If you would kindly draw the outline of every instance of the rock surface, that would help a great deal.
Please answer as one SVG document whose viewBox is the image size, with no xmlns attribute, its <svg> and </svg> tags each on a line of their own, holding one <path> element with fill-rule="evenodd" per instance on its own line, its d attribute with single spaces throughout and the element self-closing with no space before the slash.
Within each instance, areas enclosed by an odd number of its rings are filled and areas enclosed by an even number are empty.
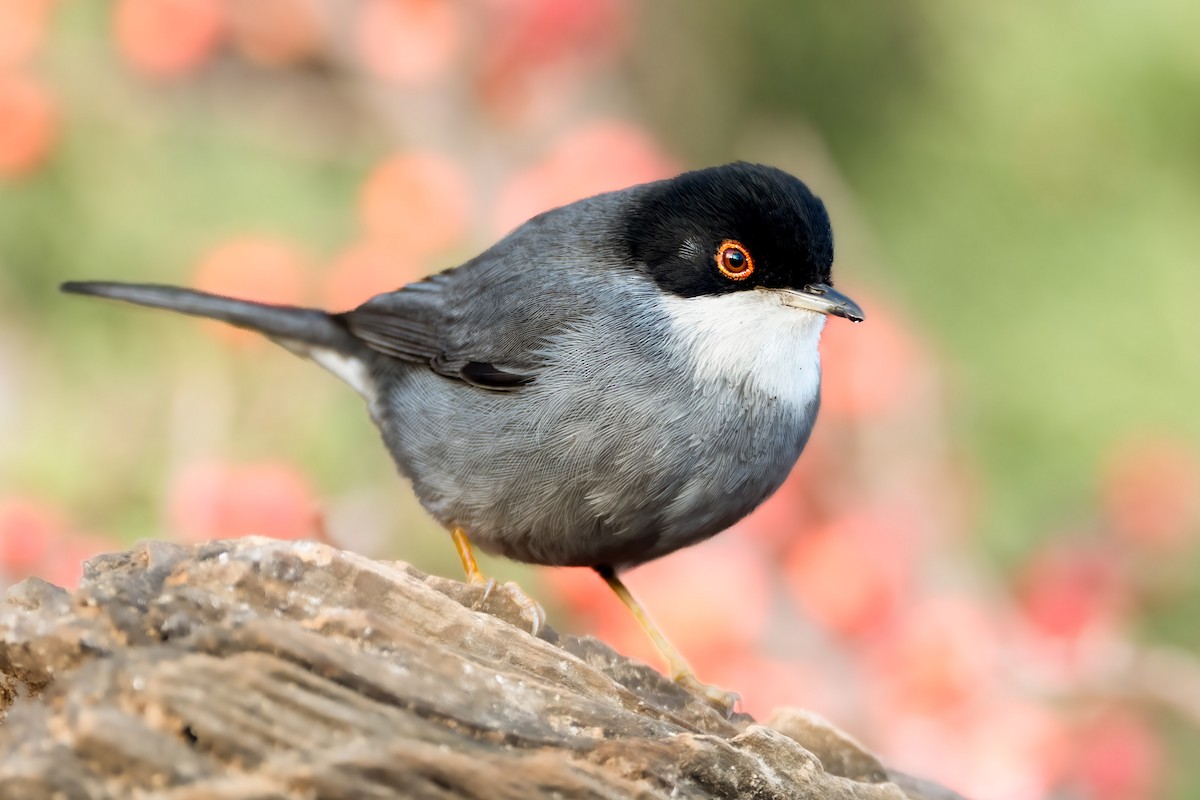
<svg viewBox="0 0 1200 800">
<path fill-rule="evenodd" d="M 254 800 L 273 798 L 477 798 L 491 800 L 542 798 L 817 798 L 871 800 L 949 800 L 958 795 L 890 771 L 846 735 L 804 711 L 781 710 L 764 726 L 741 714 L 729 719 L 644 665 L 629 661 L 593 639 L 529 632 L 527 612 L 502 588 L 492 591 L 426 575 L 404 564 L 377 562 L 319 544 L 246 539 L 188 547 L 154 542 L 90 561 L 80 588 L 72 593 L 32 578 L 12 588 L 0 612 L 0 798 L 142 798 Z"/>
</svg>

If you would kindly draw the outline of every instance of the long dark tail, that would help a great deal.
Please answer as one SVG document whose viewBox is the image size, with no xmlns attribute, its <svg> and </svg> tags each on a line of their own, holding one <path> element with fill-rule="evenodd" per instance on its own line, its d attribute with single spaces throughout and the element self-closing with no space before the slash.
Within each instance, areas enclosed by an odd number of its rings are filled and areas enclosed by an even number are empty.
<svg viewBox="0 0 1200 800">
<path fill-rule="evenodd" d="M 235 299 L 175 286 L 88 281 L 63 283 L 60 290 L 68 293 L 96 296 L 223 321 L 239 327 L 259 332 L 294 350 L 306 350 L 305 346 L 329 349 L 347 355 L 361 355 L 365 346 L 331 315 L 318 309 L 266 304 Z"/>
</svg>

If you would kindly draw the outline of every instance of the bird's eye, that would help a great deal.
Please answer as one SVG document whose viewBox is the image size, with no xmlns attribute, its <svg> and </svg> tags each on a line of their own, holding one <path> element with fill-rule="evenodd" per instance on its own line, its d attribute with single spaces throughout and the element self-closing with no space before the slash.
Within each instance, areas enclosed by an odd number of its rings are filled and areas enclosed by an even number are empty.
<svg viewBox="0 0 1200 800">
<path fill-rule="evenodd" d="M 732 280 L 739 281 L 750 277 L 754 270 L 754 261 L 746 248 L 739 242 L 732 240 L 725 240 L 719 247 L 715 257 L 718 268 L 723 275 Z"/>
</svg>

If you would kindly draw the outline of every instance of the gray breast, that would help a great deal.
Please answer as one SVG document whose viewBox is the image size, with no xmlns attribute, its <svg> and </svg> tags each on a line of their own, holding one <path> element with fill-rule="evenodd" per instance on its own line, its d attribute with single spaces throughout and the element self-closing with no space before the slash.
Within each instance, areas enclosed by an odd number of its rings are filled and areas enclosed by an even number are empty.
<svg viewBox="0 0 1200 800">
<path fill-rule="evenodd" d="M 634 564 L 653 559 L 718 533 L 752 510 L 781 484 L 806 442 L 818 406 L 815 394 L 804 403 L 762 394 L 744 380 L 698 377 L 666 314 L 656 308 L 651 295 L 629 294 L 627 282 L 622 293 L 588 291 L 594 300 L 592 312 L 549 341 L 540 356 L 546 365 L 534 383 L 510 394 L 484 391 L 415 366 L 397 365 L 386 386 L 379 421 L 393 456 L 429 512 L 447 527 L 461 526 L 480 547 L 522 561 L 552 565 Z"/>
</svg>

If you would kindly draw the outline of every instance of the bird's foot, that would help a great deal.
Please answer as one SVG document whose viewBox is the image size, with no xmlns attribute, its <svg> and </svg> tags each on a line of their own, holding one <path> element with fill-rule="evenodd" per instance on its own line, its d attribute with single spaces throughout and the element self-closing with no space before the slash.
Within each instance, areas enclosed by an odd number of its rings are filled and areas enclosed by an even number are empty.
<svg viewBox="0 0 1200 800">
<path fill-rule="evenodd" d="M 699 681 L 689 668 L 672 673 L 672 680 L 677 684 L 691 693 L 700 697 L 727 718 L 731 716 L 741 699 L 741 695 Z"/>
<path fill-rule="evenodd" d="M 527 594 L 514 581 L 508 581 L 501 584 L 495 578 L 484 578 L 481 573 L 469 578 L 468 583 L 483 586 L 483 593 L 473 606 L 478 610 L 490 602 L 500 601 L 516 610 L 518 619 L 527 623 L 531 635 L 537 637 L 546 621 L 546 613 L 539 603 Z"/>
</svg>

